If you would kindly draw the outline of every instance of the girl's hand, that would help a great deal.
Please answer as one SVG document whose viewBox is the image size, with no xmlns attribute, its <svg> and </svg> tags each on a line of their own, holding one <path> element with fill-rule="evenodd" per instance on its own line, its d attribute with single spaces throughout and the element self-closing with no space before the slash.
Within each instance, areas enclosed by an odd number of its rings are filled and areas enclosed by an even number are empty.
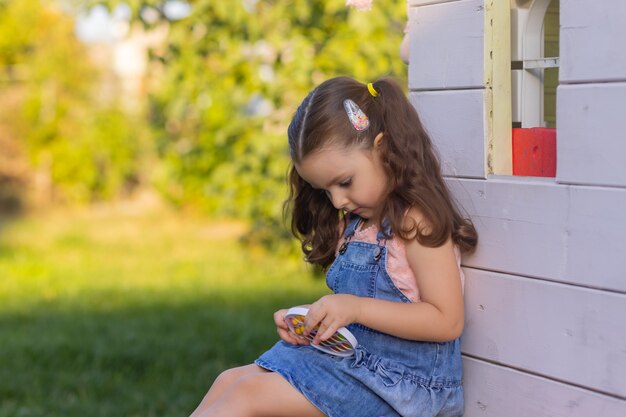
<svg viewBox="0 0 626 417">
<path fill-rule="evenodd" d="M 274 312 L 274 320 L 277 328 L 277 332 L 280 338 L 286 342 L 291 344 L 298 345 L 308 345 L 309 341 L 303 337 L 299 337 L 290 331 L 285 319 L 286 314 L 288 310 L 286 309 L 282 309 Z"/>
<path fill-rule="evenodd" d="M 319 323 L 319 328 L 312 344 L 317 344 L 328 339 L 341 327 L 358 321 L 360 315 L 361 303 L 361 298 L 353 295 L 345 294 L 333 294 L 324 296 L 314 303 L 309 306 L 309 311 L 304 320 L 304 328 L 305 334 L 309 334 Z"/>
</svg>

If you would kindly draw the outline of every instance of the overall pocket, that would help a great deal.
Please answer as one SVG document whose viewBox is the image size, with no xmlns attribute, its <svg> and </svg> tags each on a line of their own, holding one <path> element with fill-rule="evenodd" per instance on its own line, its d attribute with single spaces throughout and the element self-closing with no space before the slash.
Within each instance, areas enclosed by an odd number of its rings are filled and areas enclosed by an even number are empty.
<svg viewBox="0 0 626 417">
<path fill-rule="evenodd" d="M 363 297 L 374 297 L 376 286 L 376 276 L 380 267 L 375 264 L 369 264 L 363 265 L 350 263 L 342 260 L 337 267 L 331 269 L 327 275 L 327 283 L 330 289 L 337 294 L 351 294 Z"/>
</svg>

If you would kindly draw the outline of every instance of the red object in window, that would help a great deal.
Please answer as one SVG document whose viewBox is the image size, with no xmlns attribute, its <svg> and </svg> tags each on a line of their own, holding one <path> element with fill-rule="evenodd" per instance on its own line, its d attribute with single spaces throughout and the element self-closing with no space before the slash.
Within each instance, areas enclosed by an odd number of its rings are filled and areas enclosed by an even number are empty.
<svg viewBox="0 0 626 417">
<path fill-rule="evenodd" d="M 512 140 L 513 156 L 513 175 L 518 176 L 556 177 L 556 129 L 552 128 L 513 128 Z"/>
</svg>

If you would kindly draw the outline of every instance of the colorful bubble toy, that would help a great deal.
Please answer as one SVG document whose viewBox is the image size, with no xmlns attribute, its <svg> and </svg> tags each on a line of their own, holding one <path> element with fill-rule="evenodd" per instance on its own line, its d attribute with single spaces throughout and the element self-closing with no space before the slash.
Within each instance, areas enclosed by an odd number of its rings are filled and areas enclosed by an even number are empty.
<svg viewBox="0 0 626 417">
<path fill-rule="evenodd" d="M 343 326 L 336 331 L 334 335 L 327 340 L 322 342 L 318 345 L 310 344 L 315 348 L 326 353 L 342 357 L 349 357 L 354 354 L 354 350 L 358 344 L 356 339 L 352 333 Z M 312 330 L 309 335 L 304 335 L 304 318 L 308 312 L 308 309 L 304 307 L 294 307 L 289 309 L 285 317 L 290 330 L 299 337 L 303 337 L 312 342 L 318 330 L 319 326 Z"/>
</svg>

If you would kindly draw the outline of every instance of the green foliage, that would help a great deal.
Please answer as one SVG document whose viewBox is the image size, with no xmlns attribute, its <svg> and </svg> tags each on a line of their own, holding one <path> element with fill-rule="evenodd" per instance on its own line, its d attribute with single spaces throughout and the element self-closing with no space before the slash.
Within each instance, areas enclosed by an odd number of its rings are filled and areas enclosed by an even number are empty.
<svg viewBox="0 0 626 417">
<path fill-rule="evenodd" d="M 165 44 L 150 51 L 147 124 L 120 112 L 116 101 L 96 99 L 102 78 L 86 56 L 85 47 L 74 38 L 72 18 L 37 0 L 3 0 L 0 4 L 0 66 L 25 69 L 26 78 L 16 131 L 36 173 L 43 173 L 63 200 L 86 201 L 115 197 L 142 179 L 144 154 L 157 153 L 150 180 L 167 199 L 177 205 L 197 208 L 208 214 L 251 219 L 255 238 L 266 243 L 283 228 L 282 203 L 286 195 L 285 175 L 289 164 L 285 131 L 293 112 L 309 90 L 325 79 L 339 75 L 348 75 L 365 82 L 387 74 L 403 79 L 406 69 L 398 55 L 405 18 L 405 1 L 377 0 L 369 13 L 346 8 L 344 0 L 279 1 L 275 0 L 192 0 L 192 15 L 178 21 L 147 21 L 141 11 L 150 6 L 159 11 L 164 0 L 65 0 L 76 7 L 104 3 L 111 7 L 126 2 L 133 11 L 133 24 L 142 23 L 146 30 L 166 24 L 169 31 Z"/>
<path fill-rule="evenodd" d="M 91 201 L 95 199 L 110 199 L 131 190 L 139 181 L 138 174 L 140 168 L 137 164 L 140 148 L 136 130 L 130 122 L 130 117 L 114 107 L 89 112 L 81 121 L 76 130 L 60 137 L 46 148 L 47 154 L 50 158 L 50 170 L 53 182 L 64 197 L 69 198 L 74 201 Z"/>
<path fill-rule="evenodd" d="M 116 101 L 101 98 L 102 74 L 88 57 L 86 47 L 77 40 L 74 34 L 74 21 L 72 17 L 56 8 L 54 2 L 43 3 L 38 0 L 5 0 L 0 7 L 0 69 L 4 70 L 5 83 L 0 91 L 0 95 L 15 97 L 8 108 L 7 104 L 0 104 L 1 110 L 11 112 L 12 117 L 0 120 L 1 127 L 10 134 L 12 143 L 20 148 L 32 172 L 47 180 L 50 192 L 60 200 L 86 202 L 118 196 L 136 184 L 139 176 L 140 149 L 143 134 L 131 117 L 122 111 Z"/>
<path fill-rule="evenodd" d="M 151 97 L 154 127 L 160 132 L 158 148 L 166 163 L 156 182 L 164 194 L 174 202 L 201 207 L 210 213 L 243 216 L 253 219 L 261 240 L 268 238 L 268 225 L 272 232 L 283 228 L 281 219 L 282 202 L 286 196 L 285 177 L 288 165 L 286 131 L 291 115 L 308 91 L 321 81 L 336 75 L 348 75 L 363 81 L 370 81 L 382 75 L 391 75 L 404 78 L 405 68 L 398 55 L 405 17 L 405 4 L 401 1 L 376 1 L 374 9 L 367 13 L 347 9 L 342 0 L 280 1 L 236 1 L 198 0 L 193 3 L 193 15 L 172 24 L 167 48 L 153 52 L 153 64 L 164 76 Z"/>
</svg>

